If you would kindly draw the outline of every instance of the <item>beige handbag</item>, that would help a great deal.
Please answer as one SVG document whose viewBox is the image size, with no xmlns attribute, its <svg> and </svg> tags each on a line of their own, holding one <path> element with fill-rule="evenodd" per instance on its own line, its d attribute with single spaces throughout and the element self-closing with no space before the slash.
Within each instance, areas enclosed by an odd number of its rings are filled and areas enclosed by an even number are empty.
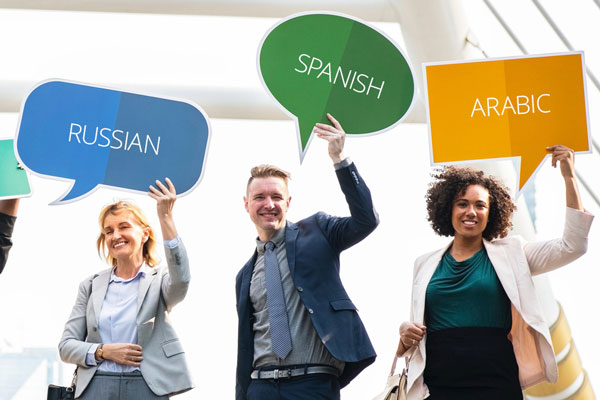
<svg viewBox="0 0 600 400">
<path fill-rule="evenodd" d="M 373 400 L 407 400 L 407 381 L 408 365 L 412 356 L 406 360 L 406 366 L 400 374 L 395 374 L 396 366 L 398 357 L 396 355 L 394 358 L 391 370 L 387 380 L 385 390 L 373 398 Z"/>
</svg>

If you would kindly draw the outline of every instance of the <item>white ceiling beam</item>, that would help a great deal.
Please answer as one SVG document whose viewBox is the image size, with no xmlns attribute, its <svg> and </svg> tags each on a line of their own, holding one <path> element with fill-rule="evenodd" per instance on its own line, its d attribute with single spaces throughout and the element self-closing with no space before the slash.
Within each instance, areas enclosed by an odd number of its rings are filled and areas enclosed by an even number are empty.
<svg viewBox="0 0 600 400">
<path fill-rule="evenodd" d="M 41 9 L 78 11 L 216 15 L 252 17 L 283 17 L 296 12 L 318 9 L 324 9 L 347 13 L 366 20 L 399 22 L 406 46 L 407 54 L 415 74 L 418 97 L 405 122 L 425 123 L 425 109 L 422 97 L 423 83 L 421 64 L 425 62 L 466 58 L 466 38 L 468 27 L 462 13 L 462 3 L 458 0 L 327 0 L 296 0 L 292 1 L 272 0 L 253 1 L 237 0 L 86 0 L 75 1 L 59 0 L 0 0 L 0 8 Z M 262 88 L 205 87 L 162 85 L 143 85 L 139 84 L 115 85 L 105 82 L 106 86 L 146 93 L 189 99 L 199 105 L 213 118 L 260 119 L 289 119 Z M 35 82 L 0 80 L 0 112 L 18 112 L 23 98 Z"/>
<path fill-rule="evenodd" d="M 0 8 L 98 12 L 137 13 L 229 16 L 275 18 L 280 18 L 298 12 L 312 10 L 327 10 L 341 12 L 353 15 L 364 20 L 394 22 L 398 20 L 393 12 L 393 8 L 389 0 L 296 0 L 292 1 L 278 0 L 144 0 L 0 0 Z"/>
</svg>

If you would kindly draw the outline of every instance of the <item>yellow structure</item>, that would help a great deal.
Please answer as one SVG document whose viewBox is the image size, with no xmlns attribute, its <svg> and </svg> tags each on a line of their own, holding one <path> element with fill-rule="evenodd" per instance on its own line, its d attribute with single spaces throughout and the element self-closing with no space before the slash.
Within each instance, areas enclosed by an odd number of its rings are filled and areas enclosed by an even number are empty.
<svg viewBox="0 0 600 400">
<path fill-rule="evenodd" d="M 558 319 L 554 322 L 550 328 L 551 337 L 558 366 L 559 376 L 557 382 L 552 384 L 546 382 L 533 386 L 525 391 L 526 398 L 529 400 L 594 400 L 595 396 L 588 378 L 584 370 L 575 345 L 572 339 L 570 329 L 565 315 L 563 309 L 559 305 L 559 314 Z"/>
</svg>

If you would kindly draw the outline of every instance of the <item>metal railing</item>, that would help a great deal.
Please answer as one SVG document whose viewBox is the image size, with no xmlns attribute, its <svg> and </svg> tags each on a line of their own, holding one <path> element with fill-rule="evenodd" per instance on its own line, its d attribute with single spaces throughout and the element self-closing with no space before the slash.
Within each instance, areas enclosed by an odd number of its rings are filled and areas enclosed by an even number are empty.
<svg viewBox="0 0 600 400">
<path fill-rule="evenodd" d="M 490 0 L 484 0 L 484 2 L 488 8 L 509 36 L 514 43 L 524 55 L 530 54 L 523 44 L 491 2 Z M 547 22 L 550 25 L 561 41 L 569 51 L 574 51 L 574 48 L 565 35 L 538 0 L 531 0 Z M 600 207 L 600 199 L 589 184 L 581 174 L 576 171 L 577 178 L 585 190 L 595 202 L 598 207 Z M 600 83 L 591 70 L 586 65 L 586 71 L 587 77 L 591 80 L 598 91 L 600 91 Z M 600 146 L 595 139 L 591 136 L 592 146 L 596 153 L 600 158 Z M 600 7 L 600 0 L 594 0 L 596 4 Z M 487 57 L 486 53 L 482 49 L 482 53 Z"/>
</svg>

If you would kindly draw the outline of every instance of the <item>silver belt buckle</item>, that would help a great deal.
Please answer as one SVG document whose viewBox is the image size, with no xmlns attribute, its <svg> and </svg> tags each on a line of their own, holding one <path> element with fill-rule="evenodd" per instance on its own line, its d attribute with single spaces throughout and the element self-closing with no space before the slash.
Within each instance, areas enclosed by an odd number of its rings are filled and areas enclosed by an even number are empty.
<svg viewBox="0 0 600 400">
<path fill-rule="evenodd" d="M 274 370 L 273 371 L 274 375 L 273 378 L 274 380 L 281 379 L 286 379 L 291 377 L 291 369 L 287 369 L 283 370 L 276 369 Z"/>
</svg>

